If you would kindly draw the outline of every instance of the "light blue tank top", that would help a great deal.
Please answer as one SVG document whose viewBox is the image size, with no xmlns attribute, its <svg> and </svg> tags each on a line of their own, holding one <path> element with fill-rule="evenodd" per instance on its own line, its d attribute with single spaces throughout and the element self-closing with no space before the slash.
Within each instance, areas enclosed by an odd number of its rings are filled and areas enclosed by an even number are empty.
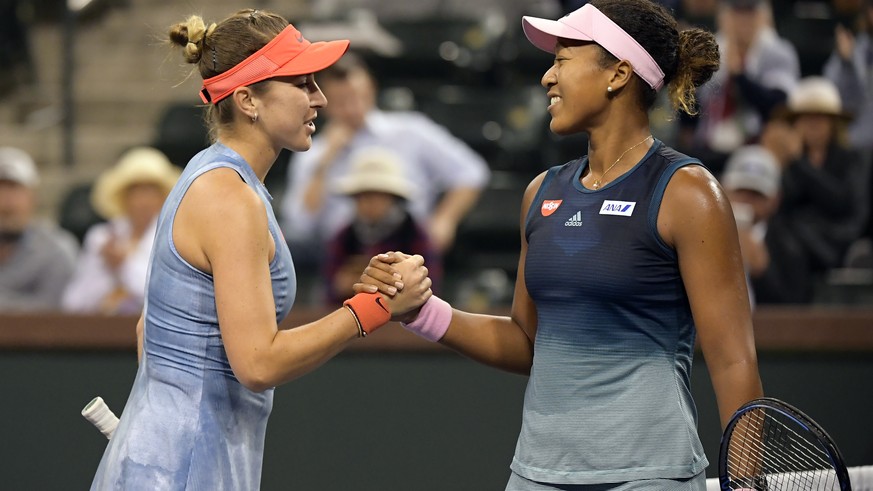
<svg viewBox="0 0 873 491">
<path fill-rule="evenodd" d="M 699 163 L 656 142 L 645 157 L 631 171 L 596 191 L 581 186 L 580 177 L 588 162 L 586 157 L 549 170 L 527 215 L 526 230 L 528 245 L 525 268 L 525 284 L 536 305 L 538 322 L 532 369 L 525 396 L 522 426 L 511 468 L 526 479 L 553 484 L 597 484 L 661 478 L 688 478 L 702 471 L 708 464 L 696 431 L 697 416 L 689 386 L 695 334 L 695 328 L 674 250 L 667 246 L 657 233 L 657 217 L 665 187 L 678 167 Z"/>
<path fill-rule="evenodd" d="M 296 279 L 290 253 L 282 237 L 270 203 L 272 199 L 249 165 L 236 152 L 221 144 L 216 144 L 199 153 L 191 160 L 167 199 L 160 215 L 151 259 L 146 298 L 143 358 L 119 425 L 103 456 L 91 489 L 158 490 L 257 490 L 260 484 L 266 426 L 273 402 L 273 389 L 258 393 L 247 390 L 234 376 L 223 345 L 217 317 L 213 278 L 187 263 L 178 253 L 173 242 L 173 222 L 180 202 L 194 180 L 206 172 L 221 167 L 232 168 L 263 200 L 276 250 L 275 257 L 269 264 L 278 323 L 289 313 L 296 291 Z"/>
</svg>

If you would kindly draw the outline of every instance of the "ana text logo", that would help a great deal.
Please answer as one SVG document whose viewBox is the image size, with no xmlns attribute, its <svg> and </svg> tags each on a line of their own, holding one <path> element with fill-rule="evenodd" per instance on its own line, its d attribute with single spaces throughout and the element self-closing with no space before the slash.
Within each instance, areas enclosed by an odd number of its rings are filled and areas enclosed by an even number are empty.
<svg viewBox="0 0 873 491">
<path fill-rule="evenodd" d="M 602 215 L 631 216 L 635 207 L 636 202 L 605 200 L 600 210 L 599 214 Z"/>
</svg>

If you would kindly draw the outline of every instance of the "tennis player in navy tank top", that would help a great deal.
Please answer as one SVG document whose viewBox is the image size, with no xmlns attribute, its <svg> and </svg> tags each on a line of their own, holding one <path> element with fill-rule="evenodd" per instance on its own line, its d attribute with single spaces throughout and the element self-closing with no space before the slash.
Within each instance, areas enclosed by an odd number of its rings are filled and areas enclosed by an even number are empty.
<svg viewBox="0 0 873 491">
<path fill-rule="evenodd" d="M 651 135 L 648 114 L 660 89 L 667 87 L 675 108 L 693 113 L 695 88 L 707 81 L 719 65 L 718 48 L 712 34 L 695 28 L 678 32 L 676 22 L 664 8 L 648 0 L 595 0 L 557 21 L 525 17 L 522 24 L 529 41 L 556 57 L 541 81 L 548 93 L 552 132 L 562 135 L 583 132 L 589 134 L 588 156 L 548 170 L 533 181 L 523 197 L 521 255 L 510 317 L 471 314 L 453 309 L 438 297 L 431 297 L 407 328 L 488 365 L 530 375 L 525 397 L 521 428 L 506 490 L 704 490 L 707 460 L 697 435 L 697 415 L 689 384 L 695 341 L 698 337 L 715 389 L 723 425 L 742 403 L 762 395 L 752 332 L 751 314 L 733 213 L 720 185 L 698 160 L 673 151 Z M 394 262 L 405 258 L 404 254 L 373 257 L 358 291 L 386 290 Z"/>
</svg>

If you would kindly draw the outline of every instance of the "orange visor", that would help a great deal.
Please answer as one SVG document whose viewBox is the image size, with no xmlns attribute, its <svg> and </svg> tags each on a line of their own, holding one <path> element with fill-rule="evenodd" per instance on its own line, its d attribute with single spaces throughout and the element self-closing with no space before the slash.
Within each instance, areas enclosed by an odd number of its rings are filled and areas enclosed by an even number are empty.
<svg viewBox="0 0 873 491">
<path fill-rule="evenodd" d="M 311 43 L 303 38 L 302 34 L 290 23 L 286 28 L 267 44 L 235 66 L 220 74 L 204 80 L 200 95 L 202 102 L 216 104 L 234 92 L 237 88 L 250 85 L 274 77 L 304 75 L 317 72 L 333 64 L 345 53 L 349 46 L 349 40 L 341 40 Z"/>
</svg>

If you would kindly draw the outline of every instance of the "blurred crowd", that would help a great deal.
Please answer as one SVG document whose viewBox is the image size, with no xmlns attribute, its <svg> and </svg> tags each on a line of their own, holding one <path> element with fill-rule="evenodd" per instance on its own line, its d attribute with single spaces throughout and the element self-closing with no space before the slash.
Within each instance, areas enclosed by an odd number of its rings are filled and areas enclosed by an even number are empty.
<svg viewBox="0 0 873 491">
<path fill-rule="evenodd" d="M 479 70 L 480 91 L 453 91 L 436 69 L 430 73 L 410 65 L 428 60 L 409 49 L 405 76 L 399 76 L 386 53 L 399 40 L 371 27 L 383 24 L 419 26 L 427 1 L 406 13 L 408 2 L 331 1 L 317 3 L 306 32 L 330 32 L 339 14 L 363 6 L 346 20 L 363 31 L 349 31 L 354 46 L 362 47 L 317 77 L 330 103 L 321 113 L 310 152 L 279 156 L 290 164 L 267 183 L 303 284 L 300 301 L 316 305 L 344 299 L 371 255 L 391 249 L 425 255 L 437 291 L 467 308 L 489 308 L 510 298 L 518 243 L 518 202 L 529 179 L 543 170 L 585 154 L 586 141 L 548 136 L 545 92 L 534 87 L 551 60 L 545 58 L 520 71 L 528 73 L 521 90 L 495 90 L 508 76 L 495 70 Z M 720 179 L 734 211 L 753 304 L 818 302 L 845 270 L 868 272 L 853 281 L 873 290 L 873 224 L 871 220 L 873 133 L 873 0 L 832 0 L 816 25 L 827 22 L 828 38 L 809 43 L 787 38 L 782 31 L 796 28 L 804 5 L 815 2 L 769 2 L 765 0 L 664 0 L 684 23 L 714 30 L 721 48 L 721 69 L 698 93 L 698 115 L 679 119 L 663 102 L 652 114 L 655 136 L 701 161 Z M 163 201 L 191 154 L 147 142 L 122 154 L 85 192 L 86 204 L 94 214 L 85 227 L 53 224 L 36 216 L 40 178 L 36 163 L 24 150 L 0 147 L 0 312 L 58 310 L 80 313 L 135 314 L 141 309 L 156 218 Z M 27 54 L 25 28 L 13 15 L 15 2 L 2 2 L 4 23 L 0 54 L 5 73 L 0 88 L 30 80 L 30 61 L 10 56 Z M 524 14 L 557 17 L 580 6 L 585 1 L 501 3 L 503 29 Z M 469 2 L 434 2 L 434 14 L 470 17 Z M 491 2 L 482 2 L 477 17 L 491 19 Z M 468 50 L 469 66 L 476 66 L 478 50 Z M 468 43 L 482 47 L 488 30 L 482 38 Z M 458 59 L 448 51 L 441 58 Z"/>
</svg>

